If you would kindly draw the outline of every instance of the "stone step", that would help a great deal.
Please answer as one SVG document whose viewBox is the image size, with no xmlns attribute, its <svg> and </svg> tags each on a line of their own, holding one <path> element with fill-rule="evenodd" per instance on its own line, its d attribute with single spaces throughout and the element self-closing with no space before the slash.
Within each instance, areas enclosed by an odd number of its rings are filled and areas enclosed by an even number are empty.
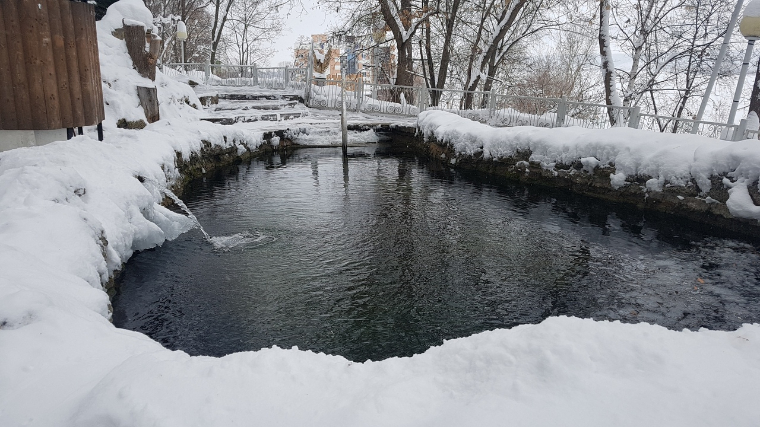
<svg viewBox="0 0 760 427">
<path fill-rule="evenodd" d="M 278 100 L 295 101 L 303 103 L 304 101 L 302 95 L 292 94 L 250 94 L 220 93 L 217 96 L 219 100 L 235 100 L 239 101 L 252 100 Z"/>
<path fill-rule="evenodd" d="M 250 101 L 227 101 L 220 103 L 213 107 L 213 111 L 232 111 L 237 110 L 241 111 L 256 110 L 270 110 L 292 109 L 301 104 L 297 101 L 278 100 L 276 101 L 264 102 L 260 101 L 256 102 Z"/>
<path fill-rule="evenodd" d="M 237 123 L 242 123 L 262 121 L 286 121 L 301 117 L 305 117 L 309 115 L 309 111 L 295 111 L 291 112 L 285 112 L 269 113 L 256 115 L 252 115 L 229 117 L 210 117 L 202 118 L 201 120 L 207 121 L 224 125 L 231 125 Z"/>
</svg>

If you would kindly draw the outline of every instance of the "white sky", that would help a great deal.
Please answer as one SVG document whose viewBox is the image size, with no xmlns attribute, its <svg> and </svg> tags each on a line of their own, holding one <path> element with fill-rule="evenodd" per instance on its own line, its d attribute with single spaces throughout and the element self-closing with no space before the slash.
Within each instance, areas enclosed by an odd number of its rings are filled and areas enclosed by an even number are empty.
<svg viewBox="0 0 760 427">
<path fill-rule="evenodd" d="M 274 66 L 283 61 L 292 63 L 293 59 L 293 47 L 299 35 L 309 36 L 312 34 L 328 33 L 329 28 L 336 23 L 337 17 L 334 9 L 328 11 L 324 6 L 320 6 L 316 0 L 302 0 L 305 11 L 298 7 L 290 12 L 290 16 L 286 18 L 282 34 L 275 42 L 276 53 L 269 59 L 269 65 Z"/>
</svg>

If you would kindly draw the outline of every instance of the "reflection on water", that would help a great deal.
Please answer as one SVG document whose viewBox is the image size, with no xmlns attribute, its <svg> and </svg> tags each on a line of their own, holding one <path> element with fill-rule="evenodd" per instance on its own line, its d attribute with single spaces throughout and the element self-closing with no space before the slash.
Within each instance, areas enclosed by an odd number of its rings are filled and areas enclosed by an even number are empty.
<svg viewBox="0 0 760 427">
<path fill-rule="evenodd" d="M 756 244 L 704 234 L 697 228 L 647 217 L 640 213 L 565 194 L 521 186 L 487 182 L 427 165 L 412 157 L 379 154 L 343 159 L 338 150 L 311 149 L 242 166 L 238 173 L 201 182 L 185 201 L 211 235 L 246 238 L 225 252 L 213 249 L 196 229 L 157 249 L 137 254 L 127 264 L 113 308 L 116 326 L 144 332 L 169 348 L 216 356 L 277 345 L 338 354 L 357 361 L 415 354 L 449 339 L 491 329 L 537 322 L 554 315 L 655 323 L 674 329 L 690 328 L 733 329 L 747 322 L 760 322 L 760 259 Z"/>
</svg>

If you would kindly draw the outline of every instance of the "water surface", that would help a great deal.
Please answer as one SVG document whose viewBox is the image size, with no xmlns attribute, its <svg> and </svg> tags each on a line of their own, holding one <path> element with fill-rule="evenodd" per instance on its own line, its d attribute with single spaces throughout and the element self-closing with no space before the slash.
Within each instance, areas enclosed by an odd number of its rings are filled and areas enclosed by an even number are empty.
<svg viewBox="0 0 760 427">
<path fill-rule="evenodd" d="M 226 251 L 214 249 L 196 229 L 156 249 L 136 254 L 126 266 L 114 304 L 114 322 L 120 327 L 144 332 L 170 349 L 181 349 L 193 355 L 220 355 L 278 345 L 336 354 L 358 361 L 416 354 L 450 339 L 492 329 L 537 322 L 554 315 L 653 323 L 674 329 L 734 329 L 747 322 L 760 322 L 760 257 L 755 243 L 713 235 L 702 228 L 577 196 L 512 184 L 488 182 L 482 177 L 462 175 L 428 164 L 408 155 L 360 154 L 344 161 L 336 149 L 303 149 L 288 158 L 277 156 L 242 166 L 237 173 L 199 182 L 185 201 L 211 235 L 223 239 L 243 232 L 230 240 L 235 246 Z"/>
</svg>

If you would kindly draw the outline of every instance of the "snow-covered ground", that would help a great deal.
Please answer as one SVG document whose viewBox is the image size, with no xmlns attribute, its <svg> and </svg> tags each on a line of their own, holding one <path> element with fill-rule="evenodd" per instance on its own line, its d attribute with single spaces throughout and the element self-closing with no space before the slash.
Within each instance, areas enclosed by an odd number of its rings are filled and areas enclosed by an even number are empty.
<svg viewBox="0 0 760 427">
<path fill-rule="evenodd" d="M 192 89 L 159 75 L 157 79 L 163 119 L 140 131 L 115 129 L 116 118 L 141 119 L 133 85 L 146 83 L 131 68 L 124 49 L 109 31 L 124 18 L 144 21 L 150 18 L 140 0 L 120 0 L 98 26 L 107 110 L 106 140 L 101 144 L 86 135 L 64 142 L 0 153 L 0 426 L 184 426 L 279 425 L 343 426 L 580 425 L 757 426 L 760 419 L 760 325 L 746 325 L 736 331 L 671 331 L 658 326 L 558 317 L 537 324 L 492 331 L 451 341 L 413 357 L 355 364 L 341 357 L 277 347 L 218 358 L 191 357 L 180 351 L 169 351 L 142 334 L 115 328 L 109 321 L 109 300 L 101 284 L 136 251 L 153 247 L 192 227 L 190 220 L 161 206 L 161 188 L 179 177 L 174 164 L 177 153 L 186 158 L 202 149 L 204 140 L 216 146 L 251 149 L 260 144 L 263 127 L 278 123 L 252 123 L 224 126 L 199 121 Z M 700 164 L 729 165 L 737 178 L 756 178 L 755 148 L 727 147 L 712 139 L 715 149 L 690 136 L 669 136 L 647 143 L 652 133 L 621 129 L 607 131 L 563 130 L 565 143 L 549 143 L 549 130 L 524 128 L 489 130 L 485 127 L 457 142 L 463 153 L 479 143 L 473 138 L 492 138 L 485 147 L 492 156 L 509 152 L 509 143 L 496 141 L 499 131 L 535 148 L 533 154 L 548 162 L 566 156 L 593 156 L 602 163 L 614 159 L 620 169 L 630 162 L 630 173 L 653 169 L 659 161 L 661 172 L 652 176 L 682 176 L 671 169 L 667 150 L 641 157 L 643 143 L 655 149 L 667 142 L 691 149 L 694 159 L 682 167 L 694 174 Z M 451 135 L 466 124 L 443 112 L 420 117 L 422 127 Z M 307 131 L 337 129 L 337 114 L 319 111 L 298 123 Z M 378 117 L 355 115 L 370 122 Z"/>
</svg>

